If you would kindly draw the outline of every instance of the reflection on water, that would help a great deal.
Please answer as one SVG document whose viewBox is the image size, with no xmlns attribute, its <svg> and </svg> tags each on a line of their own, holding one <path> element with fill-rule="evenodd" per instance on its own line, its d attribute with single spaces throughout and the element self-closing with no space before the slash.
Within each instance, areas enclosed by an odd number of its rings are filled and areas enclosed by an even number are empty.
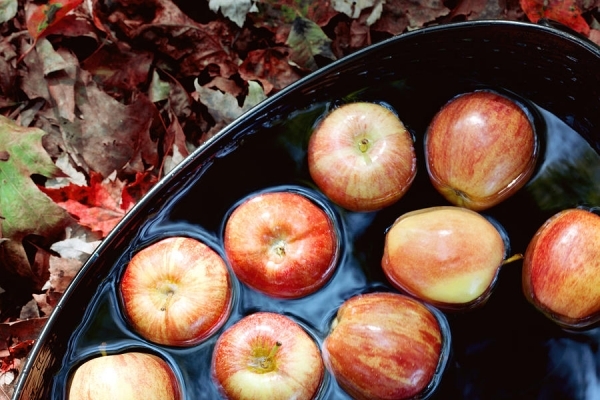
<svg viewBox="0 0 600 400">
<path fill-rule="evenodd" d="M 546 111 L 541 110 L 545 115 L 549 131 L 553 133 L 547 137 L 545 158 L 538 175 L 528 184 L 528 189 L 541 209 L 554 212 L 566 208 L 580 205 L 595 206 L 600 206 L 600 157 L 592 147 L 579 135 L 557 118 L 551 118 Z"/>
</svg>

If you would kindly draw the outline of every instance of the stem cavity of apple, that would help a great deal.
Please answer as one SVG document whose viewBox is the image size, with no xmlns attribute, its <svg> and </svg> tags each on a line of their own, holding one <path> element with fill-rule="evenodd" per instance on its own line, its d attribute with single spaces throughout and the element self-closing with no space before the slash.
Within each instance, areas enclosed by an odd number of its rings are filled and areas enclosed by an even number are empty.
<svg viewBox="0 0 600 400">
<path fill-rule="evenodd" d="M 165 298 L 161 306 L 160 311 L 166 311 L 172 300 L 177 288 L 175 284 L 170 283 L 166 283 L 161 289 L 161 293 L 165 294 Z"/>
<path fill-rule="evenodd" d="M 361 152 L 364 153 L 370 148 L 370 143 L 369 139 L 365 138 L 362 138 L 359 142 L 358 147 Z"/>
<path fill-rule="evenodd" d="M 285 257 L 286 253 L 285 245 L 285 241 L 281 239 L 277 239 L 274 243 L 273 245 L 273 249 L 276 255 L 281 258 Z"/>
<path fill-rule="evenodd" d="M 281 342 L 276 342 L 270 350 L 268 354 L 265 354 L 265 348 L 263 347 L 256 349 L 249 362 L 248 365 L 254 372 L 261 374 L 268 373 L 274 371 L 276 368 L 275 356 L 282 344 Z"/>
</svg>

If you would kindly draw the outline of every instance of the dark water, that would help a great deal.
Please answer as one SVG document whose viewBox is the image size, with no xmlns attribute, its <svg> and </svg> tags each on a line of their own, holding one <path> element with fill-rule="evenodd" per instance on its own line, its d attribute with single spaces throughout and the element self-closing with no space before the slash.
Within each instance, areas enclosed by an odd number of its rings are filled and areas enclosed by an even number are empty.
<svg viewBox="0 0 600 400">
<path fill-rule="evenodd" d="M 370 291 L 390 290 L 380 267 L 385 231 L 397 217 L 407 211 L 447 203 L 430 185 L 423 159 L 423 135 L 432 116 L 454 93 L 450 88 L 427 98 L 400 80 L 383 88 L 374 88 L 350 95 L 345 99 L 384 102 L 395 109 L 414 136 L 419 163 L 417 177 L 407 194 L 396 204 L 379 212 L 367 213 L 350 213 L 328 202 L 310 180 L 306 163 L 306 149 L 310 133 L 315 123 L 334 103 L 318 103 L 265 125 L 261 130 L 244 136 L 232 143 L 231 150 L 213 158 L 200 176 L 184 192 L 176 194 L 158 214 L 150 216 L 106 279 L 102 282 L 81 326 L 73 335 L 61 371 L 54 380 L 53 398 L 63 398 L 69 370 L 88 357 L 133 348 L 155 351 L 165 357 L 176 369 L 188 399 L 220 398 L 209 376 L 212 348 L 219 334 L 243 316 L 259 310 L 283 313 L 299 321 L 320 345 L 328 333 L 331 319 L 343 301 L 356 294 Z M 250 194 L 279 186 L 300 190 L 312 196 L 330 212 L 339 230 L 341 241 L 341 254 L 336 272 L 326 286 L 315 294 L 297 300 L 277 300 L 246 288 L 234 280 L 234 307 L 230 318 L 222 329 L 205 342 L 186 349 L 159 347 L 145 341 L 130 331 L 120 312 L 119 300 L 115 289 L 124 266 L 136 250 L 162 237 L 174 235 L 186 235 L 200 239 L 223 255 L 221 236 L 226 216 L 239 201 Z M 600 399 L 600 328 L 580 333 L 566 332 L 548 320 L 527 303 L 521 291 L 521 262 L 515 262 L 502 267 L 488 302 L 482 308 L 459 314 L 446 314 L 450 331 L 452 351 L 441 382 L 433 398 L 440 399 Z M 531 237 L 546 219 L 559 210 L 580 205 L 600 206 L 600 157 L 578 134 L 548 112 L 535 107 L 532 111 L 541 134 L 542 152 L 536 172 L 527 186 L 505 202 L 482 213 L 500 222 L 509 237 L 511 253 L 523 253 Z M 325 399 L 346 397 L 328 375 L 321 394 Z"/>
</svg>

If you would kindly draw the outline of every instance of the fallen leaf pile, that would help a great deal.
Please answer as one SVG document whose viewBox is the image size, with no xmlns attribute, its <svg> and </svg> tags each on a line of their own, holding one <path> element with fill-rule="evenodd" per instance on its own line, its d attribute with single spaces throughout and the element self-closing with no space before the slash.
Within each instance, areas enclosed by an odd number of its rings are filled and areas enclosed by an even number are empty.
<svg viewBox="0 0 600 400">
<path fill-rule="evenodd" d="M 422 27 L 465 20 L 486 19 L 537 21 L 542 18 L 555 19 L 600 44 L 599 1 L 469 0 L 450 1 L 376 0 L 334 0 L 317 2 L 309 0 L 52 0 L 48 1 L 0 0 L 0 278 L 0 399 L 9 398 L 29 350 L 67 286 L 98 244 L 150 188 L 202 143 L 253 106 L 311 72 L 371 44 Z"/>
</svg>

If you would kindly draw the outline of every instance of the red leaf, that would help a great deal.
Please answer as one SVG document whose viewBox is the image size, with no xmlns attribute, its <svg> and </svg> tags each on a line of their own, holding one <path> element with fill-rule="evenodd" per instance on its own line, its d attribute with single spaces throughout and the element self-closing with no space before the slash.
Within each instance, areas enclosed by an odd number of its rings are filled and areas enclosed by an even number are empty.
<svg viewBox="0 0 600 400">
<path fill-rule="evenodd" d="M 45 34 L 68 13 L 81 4 L 84 0 L 50 0 L 47 4 L 36 7 L 27 18 L 27 28 L 32 38 L 37 39 Z"/>
<path fill-rule="evenodd" d="M 536 23 L 539 19 L 546 18 L 559 22 L 569 27 L 574 30 L 587 36 L 590 32 L 590 28 L 588 24 L 581 15 L 581 11 L 575 0 L 520 0 L 520 5 L 530 21 Z"/>
<path fill-rule="evenodd" d="M 158 179 L 151 171 L 149 171 L 142 173 L 140 172 L 136 173 L 135 181 L 126 185 L 121 196 L 123 200 L 122 205 L 123 210 L 129 210 L 157 183 Z"/>
<path fill-rule="evenodd" d="M 59 189 L 41 188 L 47 195 L 72 216 L 77 218 L 79 224 L 100 233 L 104 238 L 122 218 L 127 210 L 123 208 L 123 192 L 125 184 L 118 180 L 103 180 L 101 175 L 92 171 L 90 174 L 90 183 L 88 187 L 83 187 L 72 184 Z M 128 207 L 131 207 L 131 201 L 128 201 Z"/>
<path fill-rule="evenodd" d="M 80 225 L 90 228 L 92 231 L 99 232 L 105 238 L 108 234 L 117 224 L 121 220 L 125 213 L 99 207 L 90 207 L 73 200 L 68 200 L 65 202 L 57 204 L 62 207 L 72 215 L 77 218 Z"/>
</svg>

